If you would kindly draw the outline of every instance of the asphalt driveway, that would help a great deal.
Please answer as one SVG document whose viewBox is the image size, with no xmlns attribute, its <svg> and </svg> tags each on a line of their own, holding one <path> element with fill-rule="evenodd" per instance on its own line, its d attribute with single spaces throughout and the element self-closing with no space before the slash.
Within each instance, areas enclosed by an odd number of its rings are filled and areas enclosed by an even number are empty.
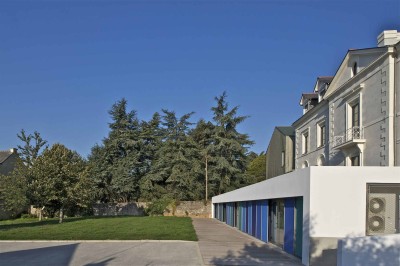
<svg viewBox="0 0 400 266">
<path fill-rule="evenodd" d="M 22 242 L 0 242 L 0 265 L 23 266 L 42 266 L 47 265 L 56 266 L 79 265 L 92 266 L 135 265 L 176 265 L 180 266 L 197 265 L 202 265 L 197 242 L 181 241 L 133 241 L 113 242 L 109 241 L 105 242 L 77 242 L 73 241 L 69 242 Z"/>
</svg>

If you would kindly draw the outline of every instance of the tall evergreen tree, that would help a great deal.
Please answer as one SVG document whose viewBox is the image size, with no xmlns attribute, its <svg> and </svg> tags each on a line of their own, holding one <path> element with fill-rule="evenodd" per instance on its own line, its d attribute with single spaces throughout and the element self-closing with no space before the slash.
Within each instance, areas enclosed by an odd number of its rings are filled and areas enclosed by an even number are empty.
<svg viewBox="0 0 400 266">
<path fill-rule="evenodd" d="M 140 138 L 140 124 L 136 116 L 136 111 L 127 111 L 127 101 L 123 99 L 114 104 L 109 112 L 112 121 L 109 125 L 110 131 L 108 137 L 104 139 L 102 145 L 97 145 L 92 149 L 92 153 L 89 158 L 93 175 L 99 188 L 99 196 L 102 201 L 111 201 L 126 202 L 139 198 L 139 189 L 140 171 L 141 163 L 138 152 L 140 145 L 139 136 Z"/>
<path fill-rule="evenodd" d="M 204 196 L 205 200 L 208 200 L 208 182 L 209 170 L 212 160 L 213 155 L 212 146 L 214 140 L 213 138 L 215 127 L 211 122 L 207 122 L 202 118 L 197 124 L 195 128 L 192 130 L 190 134 L 197 145 L 201 155 L 202 167 L 204 170 L 204 178 L 205 194 Z"/>
<path fill-rule="evenodd" d="M 147 174 L 143 180 L 143 197 L 150 200 L 155 198 L 159 198 L 163 195 L 168 195 L 178 200 L 186 200 L 197 199 L 200 197 L 202 188 L 199 182 L 201 175 L 201 167 L 199 159 L 199 152 L 192 138 L 188 135 L 191 124 L 189 120 L 193 113 L 189 113 L 184 115 L 178 119 L 175 113 L 167 110 L 163 110 L 164 113 L 162 123 L 164 131 L 164 138 L 161 146 L 156 153 L 156 159 L 152 167 L 151 171 Z"/>
<path fill-rule="evenodd" d="M 237 132 L 237 126 L 245 120 L 249 116 L 238 116 L 237 113 L 239 107 L 237 105 L 230 110 L 226 100 L 227 96 L 226 91 L 220 96 L 215 98 L 216 102 L 216 106 L 211 108 L 214 114 L 213 119 L 215 122 L 215 127 L 213 137 L 214 140 L 211 149 L 214 156 L 212 158 L 213 168 L 211 172 L 210 180 L 212 184 L 212 189 L 213 195 L 220 194 L 232 190 L 245 184 L 243 175 L 246 168 L 246 154 L 249 146 L 253 144 L 248 135 Z"/>
</svg>

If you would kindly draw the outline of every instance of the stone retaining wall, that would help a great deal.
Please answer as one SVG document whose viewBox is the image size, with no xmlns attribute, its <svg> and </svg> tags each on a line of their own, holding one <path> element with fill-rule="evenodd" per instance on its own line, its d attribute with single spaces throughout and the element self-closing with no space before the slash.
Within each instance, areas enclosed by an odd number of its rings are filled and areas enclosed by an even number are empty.
<svg viewBox="0 0 400 266">
<path fill-rule="evenodd" d="M 126 215 L 141 216 L 145 215 L 145 209 L 149 203 L 146 202 L 133 202 L 129 203 L 98 203 L 93 205 L 93 212 L 95 216 L 113 216 Z M 211 202 L 209 202 L 205 205 L 203 201 L 182 201 L 175 204 L 169 205 L 165 211 L 163 216 L 177 216 L 182 217 L 186 216 L 191 217 L 211 218 Z"/>
<path fill-rule="evenodd" d="M 163 214 L 166 216 L 177 216 L 181 217 L 186 216 L 191 217 L 195 217 L 210 218 L 211 216 L 211 202 L 209 202 L 205 205 L 203 201 L 182 201 L 177 203 L 175 209 L 170 206 L 168 207 L 168 211 Z"/>
<path fill-rule="evenodd" d="M 133 202 L 129 203 L 98 203 L 93 205 L 93 212 L 94 216 L 119 216 L 126 215 L 141 216 L 145 215 L 144 209 L 146 208 L 147 204 L 145 203 L 136 202 Z"/>
</svg>

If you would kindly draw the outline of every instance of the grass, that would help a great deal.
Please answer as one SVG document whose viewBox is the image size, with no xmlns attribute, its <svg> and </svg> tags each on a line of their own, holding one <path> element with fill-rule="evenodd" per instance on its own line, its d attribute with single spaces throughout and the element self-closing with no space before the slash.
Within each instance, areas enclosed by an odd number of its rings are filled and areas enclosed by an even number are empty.
<svg viewBox="0 0 400 266">
<path fill-rule="evenodd" d="M 193 227 L 191 218 L 185 217 L 131 217 L 126 216 L 122 217 L 95 217 L 73 218 L 66 218 L 62 224 L 58 224 L 58 219 L 50 219 L 40 222 L 35 219 L 23 219 L 0 221 L 0 240 L 182 240 L 197 241 L 197 237 Z"/>
</svg>

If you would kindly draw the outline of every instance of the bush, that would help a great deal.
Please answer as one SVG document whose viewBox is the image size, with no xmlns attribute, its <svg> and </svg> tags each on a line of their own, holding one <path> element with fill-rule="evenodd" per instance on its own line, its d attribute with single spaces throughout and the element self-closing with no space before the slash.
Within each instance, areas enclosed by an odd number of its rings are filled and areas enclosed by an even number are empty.
<svg viewBox="0 0 400 266">
<path fill-rule="evenodd" d="M 165 210 L 167 209 L 168 205 L 172 203 L 174 201 L 168 198 L 161 198 L 155 200 L 149 204 L 145 211 L 146 211 L 146 214 L 152 216 L 159 215 L 163 215 Z"/>
<path fill-rule="evenodd" d="M 21 219 L 24 219 L 35 218 L 35 216 L 30 214 L 21 214 Z"/>
</svg>

